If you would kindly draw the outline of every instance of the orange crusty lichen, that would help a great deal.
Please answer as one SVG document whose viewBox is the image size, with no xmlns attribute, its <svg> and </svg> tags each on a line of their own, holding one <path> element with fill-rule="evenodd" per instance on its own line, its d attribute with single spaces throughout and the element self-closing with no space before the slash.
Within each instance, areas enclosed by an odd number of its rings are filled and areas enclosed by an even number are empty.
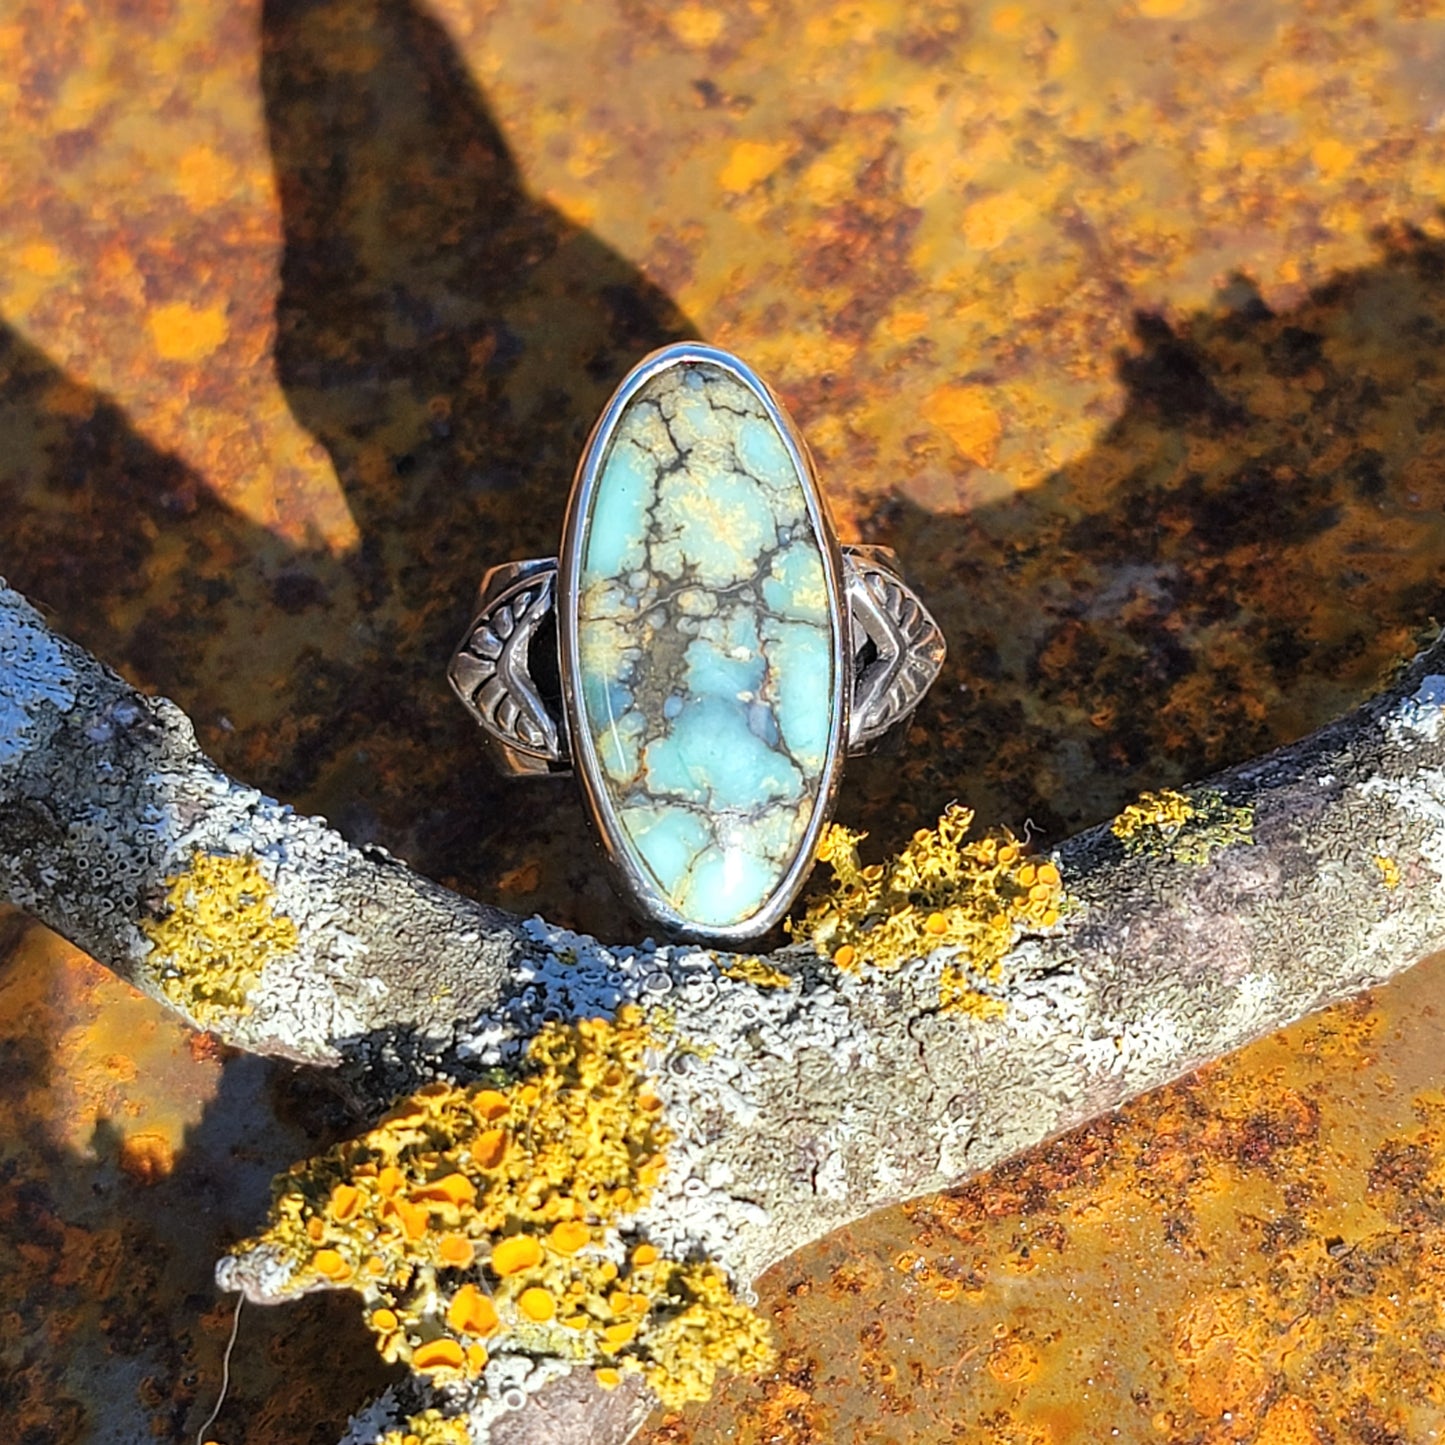
<svg viewBox="0 0 1445 1445">
<path fill-rule="evenodd" d="M 489 1350 L 507 1347 L 590 1365 L 605 1388 L 638 1371 L 667 1405 L 707 1398 L 719 1369 L 761 1369 L 772 1357 L 765 1322 L 733 1296 L 723 1271 L 706 1262 L 668 1260 L 629 1223 L 662 1176 L 670 1133 L 642 1065 L 653 1036 L 639 1007 L 627 1006 L 615 1018 L 546 1024 L 528 1047 L 532 1072 L 501 1088 L 432 1083 L 396 1106 L 373 1130 L 278 1178 L 271 1225 L 261 1239 L 295 1259 L 299 1273 L 358 1290 L 381 1352 L 443 1383 L 477 1376 L 486 1366 Z"/>
<path fill-rule="evenodd" d="M 863 867 L 856 848 L 863 835 L 834 824 L 824 835 L 817 856 L 834 871 L 831 886 L 808 903 L 803 916 L 789 927 L 810 938 L 819 952 L 847 970 L 869 965 L 888 970 L 943 946 L 958 950 L 943 969 L 940 1006 L 949 1010 L 992 1015 L 1002 1006 L 979 987 L 998 980 L 1002 960 L 1024 930 L 1052 927 L 1065 902 L 1059 870 L 1052 861 L 1027 858 L 1013 834 L 1001 829 L 968 843 L 964 840 L 973 820 L 973 811 L 954 803 L 947 808 L 935 829 L 921 829 L 892 861 Z"/>
<path fill-rule="evenodd" d="M 1202 791 L 1189 795 L 1170 789 L 1142 793 L 1138 801 L 1127 806 L 1111 824 L 1111 831 L 1129 853 L 1164 853 L 1180 863 L 1205 864 L 1215 850 L 1235 843 L 1252 843 L 1253 808 L 1230 806 L 1220 794 Z"/>
<path fill-rule="evenodd" d="M 141 930 L 155 949 L 159 986 L 170 1001 L 204 1026 L 248 1011 L 250 993 L 270 959 L 295 950 L 299 936 L 293 920 L 274 911 L 274 887 L 261 873 L 254 856 L 213 854 L 197 850 L 183 873 L 167 878 L 166 913 L 158 919 L 141 921 Z"/>
</svg>

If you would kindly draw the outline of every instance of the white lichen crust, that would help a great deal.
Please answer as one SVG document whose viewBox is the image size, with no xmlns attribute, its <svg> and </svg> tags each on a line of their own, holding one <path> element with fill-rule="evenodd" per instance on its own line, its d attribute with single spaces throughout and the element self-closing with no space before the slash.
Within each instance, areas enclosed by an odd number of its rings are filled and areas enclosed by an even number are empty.
<svg viewBox="0 0 1445 1445">
<path fill-rule="evenodd" d="M 49 631 L 40 615 L 12 593 L 18 604 L 0 608 L 0 675 L 6 682 L 0 693 L 0 770 L 17 765 L 27 752 L 45 747 L 58 720 L 75 706 L 77 677 L 66 661 L 63 643 Z"/>
</svg>

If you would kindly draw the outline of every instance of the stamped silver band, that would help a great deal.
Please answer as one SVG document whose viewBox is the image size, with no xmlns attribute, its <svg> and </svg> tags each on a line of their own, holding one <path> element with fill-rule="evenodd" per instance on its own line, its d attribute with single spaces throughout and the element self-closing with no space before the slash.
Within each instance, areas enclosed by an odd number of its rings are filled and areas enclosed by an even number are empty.
<svg viewBox="0 0 1445 1445">
<path fill-rule="evenodd" d="M 473 620 L 451 660 L 447 674 L 453 690 L 487 736 L 498 768 L 516 776 L 569 775 L 573 769 L 560 690 L 549 692 L 531 677 L 531 648 L 539 632 L 555 647 L 556 558 L 541 558 L 500 564 L 487 570 L 479 587 Z M 935 620 L 900 575 L 894 550 L 876 545 L 843 544 L 841 550 L 854 657 L 847 751 L 850 756 L 866 755 L 895 727 L 906 721 L 936 680 L 946 656 L 946 643 Z"/>
</svg>

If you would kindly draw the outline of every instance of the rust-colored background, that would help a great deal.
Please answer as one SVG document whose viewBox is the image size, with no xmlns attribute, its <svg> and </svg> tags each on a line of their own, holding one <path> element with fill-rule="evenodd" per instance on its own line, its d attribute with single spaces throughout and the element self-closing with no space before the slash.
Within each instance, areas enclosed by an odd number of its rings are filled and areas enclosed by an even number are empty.
<svg viewBox="0 0 1445 1445">
<path fill-rule="evenodd" d="M 950 636 L 951 660 L 900 751 L 851 768 L 839 815 L 890 849 L 954 798 L 1045 843 L 1111 814 L 1142 788 L 1176 784 L 1300 735 L 1364 697 L 1445 608 L 1445 9 L 1438 0 L 981 4 L 459 0 L 11 0 L 0 23 L 0 572 L 136 683 L 177 699 L 223 766 L 466 892 L 617 937 L 639 933 L 605 889 L 566 781 L 516 788 L 494 779 L 442 675 L 484 565 L 553 551 L 572 465 L 594 415 L 625 369 L 655 344 L 693 334 L 737 350 L 775 383 L 813 444 L 844 539 L 892 544 Z M 779 1373 L 651 1426 L 650 1445 L 688 1441 L 1415 1445 L 1445 1428 L 1445 1101 L 1432 963 L 1362 1003 L 1293 1029 L 955 1194 L 877 1217 L 790 1260 L 763 1284 L 784 1354 Z M 270 1172 L 355 1124 L 315 1079 L 217 1051 L 41 930 L 6 914 L 0 930 L 0 1426 L 22 1443 L 182 1439 L 210 1410 L 231 1312 L 208 1283 L 213 1256 L 260 1221 Z M 243 1315 L 232 1397 L 212 1434 L 227 1445 L 325 1444 L 384 1375 L 346 1298 Z"/>
</svg>

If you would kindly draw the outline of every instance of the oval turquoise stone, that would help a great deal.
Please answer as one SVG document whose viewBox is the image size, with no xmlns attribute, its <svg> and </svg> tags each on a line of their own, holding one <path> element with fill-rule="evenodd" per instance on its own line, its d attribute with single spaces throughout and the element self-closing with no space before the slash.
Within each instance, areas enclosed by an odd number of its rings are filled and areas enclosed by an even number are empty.
<svg viewBox="0 0 1445 1445">
<path fill-rule="evenodd" d="M 724 367 L 691 359 L 654 374 L 629 398 L 609 434 L 578 537 L 576 718 L 592 743 L 593 794 L 606 831 L 668 911 L 701 930 L 738 928 L 763 910 L 785 883 L 802 846 L 812 846 L 814 810 L 836 749 L 838 628 L 811 484 L 758 393 Z"/>
</svg>

